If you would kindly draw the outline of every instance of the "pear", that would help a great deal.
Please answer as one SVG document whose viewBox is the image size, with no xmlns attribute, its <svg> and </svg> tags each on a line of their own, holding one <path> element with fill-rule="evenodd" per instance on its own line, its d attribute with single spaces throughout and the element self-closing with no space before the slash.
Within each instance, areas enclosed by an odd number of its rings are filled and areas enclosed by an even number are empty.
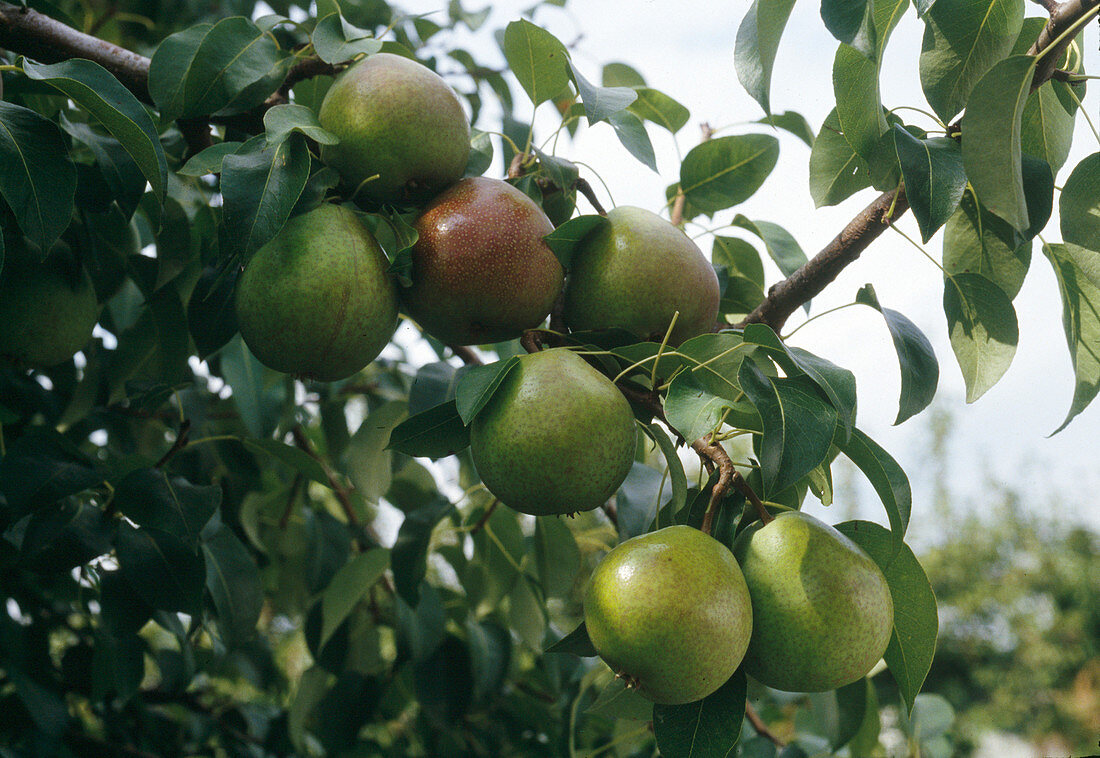
<svg viewBox="0 0 1100 758">
<path fill-rule="evenodd" d="M 703 699 L 723 685 L 741 664 L 753 629 L 753 610 L 744 577 L 728 547 L 693 527 L 676 525 L 627 540 L 609 552 L 591 575 L 584 597 L 584 621 L 589 638 L 601 658 L 642 695 L 659 704 L 683 704 Z"/>
<path fill-rule="evenodd" d="M 470 149 L 470 125 L 457 93 L 437 74 L 417 61 L 390 53 L 379 53 L 361 60 L 339 75 L 325 96 L 319 111 L 319 124 L 339 138 L 339 144 L 322 146 L 321 156 L 351 187 L 362 188 L 357 195 L 379 202 L 398 203 L 423 201 L 459 179 L 465 171 Z"/>
<path fill-rule="evenodd" d="M 236 308 L 242 338 L 260 362 L 272 369 L 320 381 L 333 381 L 351 376 L 373 360 L 388 343 L 397 324 L 397 289 L 388 269 L 388 260 L 373 237 L 351 209 L 327 204 L 289 220 L 282 230 L 251 257 L 237 285 Z"/>
<path fill-rule="evenodd" d="M 754 630 L 745 661 L 746 672 L 763 684 L 776 689 L 795 692 L 829 691 L 853 682 L 866 675 L 884 654 L 893 629 L 893 605 L 890 591 L 881 569 L 858 545 L 832 527 L 807 514 L 793 511 L 782 513 L 766 526 L 757 522 L 739 535 L 734 548 L 752 598 Z"/>
<path fill-rule="evenodd" d="M 712 330 L 717 318 L 720 294 L 716 273 L 696 244 L 680 230 L 651 211 L 622 205 L 607 213 L 607 223 L 581 241 L 573 257 L 565 289 L 563 317 L 571 331 L 621 327 L 644 339 L 663 339 L 675 313 L 680 312 L 670 337 L 671 344 L 678 345 L 687 339 Z"/>
<path fill-rule="evenodd" d="M 43 261 L 19 238 L 12 234 L 6 238 L 8 244 L 0 272 L 0 357 L 21 367 L 46 368 L 68 360 L 89 341 L 99 314 L 96 294 L 89 274 L 73 257 L 67 245 L 57 242 Z"/>
<path fill-rule="evenodd" d="M 542 238 L 553 231 L 553 226 L 541 208 L 525 194 L 504 181 L 482 177 L 463 179 L 428 203 L 415 224 L 419 237 L 412 251 L 412 286 L 402 292 L 407 312 L 431 335 L 448 344 L 468 345 L 502 341 L 519 337 L 525 330 L 539 326 L 548 315 L 561 290 L 564 272 L 559 262 Z"/>
<path fill-rule="evenodd" d="M 519 357 L 519 362 L 471 423 L 470 444 L 473 461 L 487 489 L 506 505 L 518 511 L 534 515 L 568 514 L 600 507 L 615 493 L 632 467 L 636 446 L 636 429 L 631 406 L 611 381 L 566 348 L 555 348 Z"/>
</svg>

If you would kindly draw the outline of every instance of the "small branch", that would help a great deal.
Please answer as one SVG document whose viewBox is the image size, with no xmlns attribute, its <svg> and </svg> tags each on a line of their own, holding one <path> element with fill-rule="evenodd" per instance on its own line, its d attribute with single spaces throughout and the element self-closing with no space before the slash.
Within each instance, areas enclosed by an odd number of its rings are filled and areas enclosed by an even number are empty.
<svg viewBox="0 0 1100 758">
<path fill-rule="evenodd" d="M 787 744 L 770 730 L 753 707 L 750 702 L 746 701 L 745 712 L 748 719 L 757 734 L 771 741 L 777 748 L 782 749 Z"/>
<path fill-rule="evenodd" d="M 770 523 L 774 518 L 754 491 L 741 474 L 740 472 L 735 471 L 732 483 L 746 498 L 754 507 L 759 517 L 764 524 Z"/>
<path fill-rule="evenodd" d="M 521 335 L 520 340 L 521 345 L 527 353 L 533 353 L 538 352 L 543 349 L 542 331 L 535 329 L 531 329 L 526 331 Z"/>
<path fill-rule="evenodd" d="M 736 473 L 732 461 L 720 443 L 715 442 L 708 436 L 694 441 L 691 448 L 718 467 L 719 478 L 712 488 L 708 506 L 705 512 L 701 528 L 704 533 L 710 535 L 713 527 L 713 522 L 720 504 L 728 492 L 732 481 Z"/>
<path fill-rule="evenodd" d="M 350 525 L 359 527 L 359 520 L 351 503 L 350 490 L 337 479 L 335 473 L 324 459 L 318 453 L 309 439 L 301 425 L 296 425 L 291 431 L 296 446 L 318 462 L 324 471 L 330 487 L 335 494 L 341 506 Z"/>
<path fill-rule="evenodd" d="M 599 201 L 593 189 L 590 184 L 586 179 L 578 177 L 573 184 L 573 188 L 580 192 L 588 201 L 600 216 L 605 216 L 608 214 Z"/>
<path fill-rule="evenodd" d="M 191 424 L 190 419 L 184 419 L 180 426 L 175 440 L 167 452 L 154 464 L 154 468 L 161 469 L 169 463 L 173 457 L 183 449 L 188 442 Z"/>
<path fill-rule="evenodd" d="M 465 365 L 472 366 L 476 366 L 483 365 L 483 362 L 473 349 L 467 346 L 461 345 L 447 345 L 454 355 L 462 360 Z"/>
<path fill-rule="evenodd" d="M 495 498 L 493 500 L 479 519 L 471 529 L 469 533 L 471 536 L 478 533 L 482 529 L 483 529 L 497 508 L 500 504 L 499 500 Z"/>
</svg>

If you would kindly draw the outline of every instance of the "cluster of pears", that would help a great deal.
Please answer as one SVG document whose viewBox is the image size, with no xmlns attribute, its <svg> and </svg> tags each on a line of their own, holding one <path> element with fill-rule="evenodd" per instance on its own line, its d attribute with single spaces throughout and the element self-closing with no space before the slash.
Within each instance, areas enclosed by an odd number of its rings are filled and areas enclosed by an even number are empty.
<svg viewBox="0 0 1100 758">
<path fill-rule="evenodd" d="M 586 631 L 600 657 L 640 694 L 657 703 L 681 704 L 700 700 L 718 689 L 740 666 L 757 681 L 776 689 L 795 692 L 829 691 L 853 682 L 867 674 L 884 654 L 893 630 L 893 602 L 883 572 L 859 546 L 830 526 L 807 514 L 790 510 L 766 524 L 756 522 L 739 535 L 732 551 L 715 539 L 689 526 L 672 526 L 625 541 L 608 553 L 592 574 L 583 600 Z"/>
<path fill-rule="evenodd" d="M 483 177 L 463 177 L 470 154 L 470 125 L 457 94 L 436 73 L 410 58 L 381 52 L 358 61 L 338 76 L 320 106 L 319 122 L 340 141 L 322 149 L 322 160 L 340 174 L 345 188 L 358 203 L 417 209 L 417 241 L 412 249 L 411 287 L 397 287 L 381 250 L 355 213 L 326 206 L 294 218 L 276 237 L 255 253 L 238 283 L 237 313 L 243 339 L 263 364 L 282 371 L 320 380 L 336 380 L 353 374 L 375 358 L 392 336 L 400 308 L 418 323 L 426 333 L 449 345 L 483 344 L 513 339 L 544 322 L 558 298 L 563 297 L 565 324 L 575 330 L 623 327 L 643 339 L 663 337 L 677 312 L 672 344 L 711 329 L 717 317 L 719 291 L 716 273 L 696 245 L 678 229 L 656 215 L 638 208 L 622 207 L 607 213 L 607 224 L 581 242 L 568 275 L 543 239 L 555 229 L 539 204 L 507 182 Z"/>
</svg>

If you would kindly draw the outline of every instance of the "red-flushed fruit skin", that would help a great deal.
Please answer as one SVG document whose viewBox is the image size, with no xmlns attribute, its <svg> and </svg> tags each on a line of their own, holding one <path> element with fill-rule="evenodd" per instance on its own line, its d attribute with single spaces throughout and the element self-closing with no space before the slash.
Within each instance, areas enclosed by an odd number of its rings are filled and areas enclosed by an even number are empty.
<svg viewBox="0 0 1100 758">
<path fill-rule="evenodd" d="M 503 181 L 483 177 L 465 178 L 436 197 L 425 209 L 415 224 L 419 237 L 412 251 L 412 285 L 402 293 L 407 313 L 431 335 L 445 343 L 459 345 L 484 344 L 518 338 L 525 330 L 539 326 L 549 313 L 563 285 L 564 269 L 542 238 L 554 231 L 551 223 L 539 206 L 522 192 Z"/>
</svg>

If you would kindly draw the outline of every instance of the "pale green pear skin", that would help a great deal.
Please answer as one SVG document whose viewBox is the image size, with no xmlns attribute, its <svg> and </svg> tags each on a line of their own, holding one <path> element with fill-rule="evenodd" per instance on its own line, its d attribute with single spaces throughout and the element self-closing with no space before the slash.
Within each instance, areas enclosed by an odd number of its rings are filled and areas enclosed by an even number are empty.
<svg viewBox="0 0 1100 758">
<path fill-rule="evenodd" d="M 618 328 L 630 331 L 642 339 L 662 340 L 675 312 L 679 313 L 669 341 L 677 346 L 689 338 L 712 331 L 717 320 L 720 292 L 716 273 L 696 244 L 675 226 L 650 211 L 630 206 L 620 206 L 606 213 L 607 223 L 581 241 L 572 259 L 566 284 L 563 314 L 566 325 L 573 331 Z"/>
<path fill-rule="evenodd" d="M 643 696 L 660 704 L 683 704 L 703 699 L 722 686 L 739 667 L 748 646 L 754 622 L 748 586 L 729 548 L 692 526 L 676 525 L 627 540 L 609 552 L 591 575 L 584 598 L 584 621 L 589 638 L 602 659 Z"/>
<path fill-rule="evenodd" d="M 569 514 L 599 508 L 615 493 L 631 469 L 636 448 L 637 434 L 631 406 L 611 381 L 566 348 L 555 348 L 519 357 L 519 362 L 471 423 L 470 448 L 475 466 L 489 492 L 513 510 L 537 516 Z"/>
<path fill-rule="evenodd" d="M 388 343 L 396 327 L 398 313 L 396 285 L 388 270 L 389 262 L 370 232 L 350 209 L 327 204 L 289 220 L 282 230 L 250 258 L 237 284 L 236 309 L 242 338 L 259 361 L 274 370 L 320 381 L 336 381 L 356 373 L 374 359 Z"/>
<path fill-rule="evenodd" d="M 401 292 L 406 311 L 427 333 L 450 345 L 484 344 L 518 338 L 525 330 L 540 326 L 547 317 L 563 286 L 564 269 L 542 238 L 554 231 L 550 221 L 536 202 L 508 183 L 483 176 L 460 180 L 428 203 L 414 224 L 419 236 L 412 250 L 412 285 Z"/>
<path fill-rule="evenodd" d="M 745 661 L 745 671 L 761 683 L 778 690 L 794 692 L 825 692 L 852 683 L 865 676 L 884 655 L 893 630 L 893 601 L 883 572 L 861 547 L 834 528 L 809 515 L 794 511 L 781 513 L 767 526 L 757 522 L 738 537 L 734 547 L 752 598 L 754 630 Z"/>
<path fill-rule="evenodd" d="M 365 58 L 341 73 L 328 91 L 319 110 L 319 123 L 339 139 L 339 144 L 322 146 L 321 159 L 337 171 L 350 187 L 360 188 L 355 196 L 383 203 L 423 201 L 463 177 L 470 151 L 470 128 L 468 118 L 454 90 L 436 72 L 413 60 L 391 53 L 380 53 Z"/>
<path fill-rule="evenodd" d="M 84 268 L 73 261 L 67 247 L 59 243 L 43 261 L 13 235 L 6 237 L 7 249 L 0 275 L 0 358 L 21 368 L 48 368 L 68 360 L 87 343 L 98 320 L 99 309 L 91 278 Z"/>
</svg>

